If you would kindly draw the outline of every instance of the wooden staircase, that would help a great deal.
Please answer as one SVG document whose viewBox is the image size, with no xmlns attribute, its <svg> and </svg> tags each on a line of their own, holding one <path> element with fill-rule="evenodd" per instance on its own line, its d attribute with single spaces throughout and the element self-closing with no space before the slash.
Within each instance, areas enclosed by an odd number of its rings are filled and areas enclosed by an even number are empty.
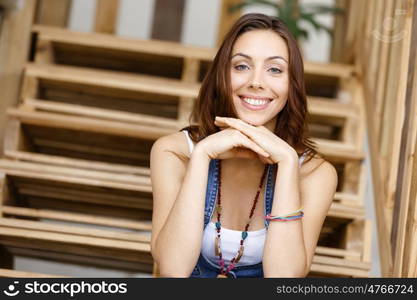
<svg viewBox="0 0 417 300">
<path fill-rule="evenodd" d="M 0 211 L 0 244 L 12 254 L 133 271 L 156 274 L 150 253 L 152 198 L 149 167 L 149 155 L 152 144 L 157 138 L 177 131 L 188 124 L 188 119 L 202 79 L 214 55 L 214 50 L 187 46 L 169 42 L 125 39 L 111 35 L 79 33 L 57 28 L 35 25 L 33 29 L 33 56 L 25 69 L 19 105 L 8 110 L 9 121 L 5 142 L 5 156 L 0 160 L 1 192 Z M 321 152 L 336 167 L 339 177 L 337 192 L 321 233 L 309 277 L 369 277 L 371 226 L 370 221 L 365 218 L 363 203 L 366 182 L 363 147 L 365 129 L 362 91 L 352 66 L 337 64 L 305 63 L 311 132 Z M 16 271 L 10 263 L 7 271 L 0 271 L 5 276 L 16 277 L 28 275 L 23 271 Z"/>
</svg>

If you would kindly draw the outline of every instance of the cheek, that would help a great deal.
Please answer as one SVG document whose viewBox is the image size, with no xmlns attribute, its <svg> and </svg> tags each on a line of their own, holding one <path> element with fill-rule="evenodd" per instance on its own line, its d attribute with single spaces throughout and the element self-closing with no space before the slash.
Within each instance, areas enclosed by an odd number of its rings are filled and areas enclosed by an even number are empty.
<svg viewBox="0 0 417 300">
<path fill-rule="evenodd" d="M 271 83 L 271 85 L 273 92 L 281 97 L 286 97 L 288 94 L 289 88 L 289 84 L 288 80 L 284 79 L 286 80 L 273 80 L 275 81 Z"/>
<path fill-rule="evenodd" d="M 247 79 L 245 75 L 241 74 L 237 74 L 232 72 L 231 77 L 231 86 L 233 91 L 235 91 L 241 88 L 247 81 Z"/>
</svg>

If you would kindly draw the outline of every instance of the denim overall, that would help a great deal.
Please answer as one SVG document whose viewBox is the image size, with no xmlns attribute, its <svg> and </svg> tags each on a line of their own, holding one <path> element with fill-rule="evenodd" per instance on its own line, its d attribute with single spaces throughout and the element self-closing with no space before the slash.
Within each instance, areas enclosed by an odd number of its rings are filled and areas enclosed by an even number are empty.
<svg viewBox="0 0 417 300">
<path fill-rule="evenodd" d="M 218 187 L 218 160 L 215 159 L 210 161 L 208 176 L 208 181 L 205 200 L 204 223 L 204 229 L 211 220 L 216 203 Z M 264 185 L 266 185 L 264 197 L 264 211 L 265 215 L 270 214 L 274 195 L 274 189 L 276 174 L 277 164 L 268 164 L 267 175 L 265 179 Z M 199 278 L 216 278 L 220 271 L 219 266 L 208 260 L 200 253 L 198 261 L 190 277 Z M 235 267 L 230 271 L 228 275 L 233 278 L 263 277 L 263 273 L 262 262 L 255 264 Z M 270 221 L 265 220 L 265 227 L 268 228 L 268 222 Z"/>
</svg>

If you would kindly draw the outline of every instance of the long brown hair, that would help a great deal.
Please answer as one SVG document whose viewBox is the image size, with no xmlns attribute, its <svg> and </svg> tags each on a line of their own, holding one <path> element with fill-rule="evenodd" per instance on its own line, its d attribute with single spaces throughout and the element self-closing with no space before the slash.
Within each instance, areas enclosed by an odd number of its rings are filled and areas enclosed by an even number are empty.
<svg viewBox="0 0 417 300">
<path fill-rule="evenodd" d="M 309 161 L 317 152 L 315 143 L 310 139 L 308 132 L 308 118 L 303 61 L 301 53 L 296 41 L 283 22 L 278 18 L 256 13 L 252 13 L 241 16 L 227 34 L 222 43 L 202 83 L 197 100 L 190 118 L 190 124 L 194 123 L 198 125 L 192 125 L 182 129 L 187 129 L 190 133 L 192 140 L 198 142 L 208 136 L 221 130 L 214 123 L 215 116 L 238 118 L 231 100 L 232 96 L 230 72 L 232 49 L 239 36 L 246 32 L 254 30 L 272 30 L 284 39 L 288 48 L 289 56 L 289 82 L 288 101 L 278 115 L 274 133 L 294 148 L 299 155 L 304 152 L 308 152 Z"/>
</svg>

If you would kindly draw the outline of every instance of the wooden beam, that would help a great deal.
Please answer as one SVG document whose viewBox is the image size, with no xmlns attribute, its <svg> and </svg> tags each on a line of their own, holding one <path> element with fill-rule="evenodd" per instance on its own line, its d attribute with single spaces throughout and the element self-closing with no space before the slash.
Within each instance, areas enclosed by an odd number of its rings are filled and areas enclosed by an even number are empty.
<svg viewBox="0 0 417 300">
<path fill-rule="evenodd" d="M 97 32 L 112 34 L 116 33 L 117 16 L 118 14 L 119 0 L 98 0 L 96 9 L 95 22 L 94 30 Z"/>
<path fill-rule="evenodd" d="M 36 16 L 35 21 L 38 24 L 61 27 L 67 27 L 67 24 L 70 10 L 71 0 L 38 0 Z"/>
<path fill-rule="evenodd" d="M 240 0 L 220 0 L 222 1 L 221 5 L 220 18 L 218 28 L 217 41 L 217 45 L 220 46 L 226 34 L 230 29 L 234 23 L 238 20 L 241 15 L 241 11 L 235 11 L 232 15 L 229 11 L 230 7 L 239 3 L 243 1 Z"/>
<path fill-rule="evenodd" d="M 414 243 L 417 241 L 417 234 L 415 230 L 417 222 L 415 218 L 416 210 L 415 186 L 416 181 L 411 180 L 417 176 L 416 171 L 416 161 L 415 157 L 416 151 L 417 125 L 417 61 L 416 57 L 417 53 L 417 14 L 415 11 L 417 8 L 417 1 L 414 1 L 414 16 L 413 13 L 409 13 L 406 18 L 406 22 L 404 30 L 406 33 L 404 39 L 410 39 L 410 45 L 408 51 L 408 56 L 402 58 L 403 62 L 408 62 L 407 81 L 404 110 L 404 121 L 402 125 L 401 142 L 397 181 L 397 188 L 395 198 L 395 204 L 393 216 L 392 239 L 394 253 L 394 262 L 393 277 L 413 277 L 416 271 L 415 264 L 416 266 L 415 258 L 417 254 Z M 409 6 L 408 11 L 413 11 Z"/>
<path fill-rule="evenodd" d="M 0 154 L 2 154 L 3 144 L 3 140 L 6 117 L 5 111 L 8 107 L 13 106 L 17 103 L 23 69 L 29 53 L 31 28 L 35 12 L 36 0 L 26 0 L 21 10 L 7 10 L 4 12 L 0 35 L 0 124 Z"/>
<path fill-rule="evenodd" d="M 153 22 L 152 33 L 152 39 L 164 40 L 173 41 L 180 41 L 181 39 L 183 19 L 185 4 L 185 0 L 172 0 L 168 1 L 164 0 L 155 0 L 155 5 Z"/>
</svg>

